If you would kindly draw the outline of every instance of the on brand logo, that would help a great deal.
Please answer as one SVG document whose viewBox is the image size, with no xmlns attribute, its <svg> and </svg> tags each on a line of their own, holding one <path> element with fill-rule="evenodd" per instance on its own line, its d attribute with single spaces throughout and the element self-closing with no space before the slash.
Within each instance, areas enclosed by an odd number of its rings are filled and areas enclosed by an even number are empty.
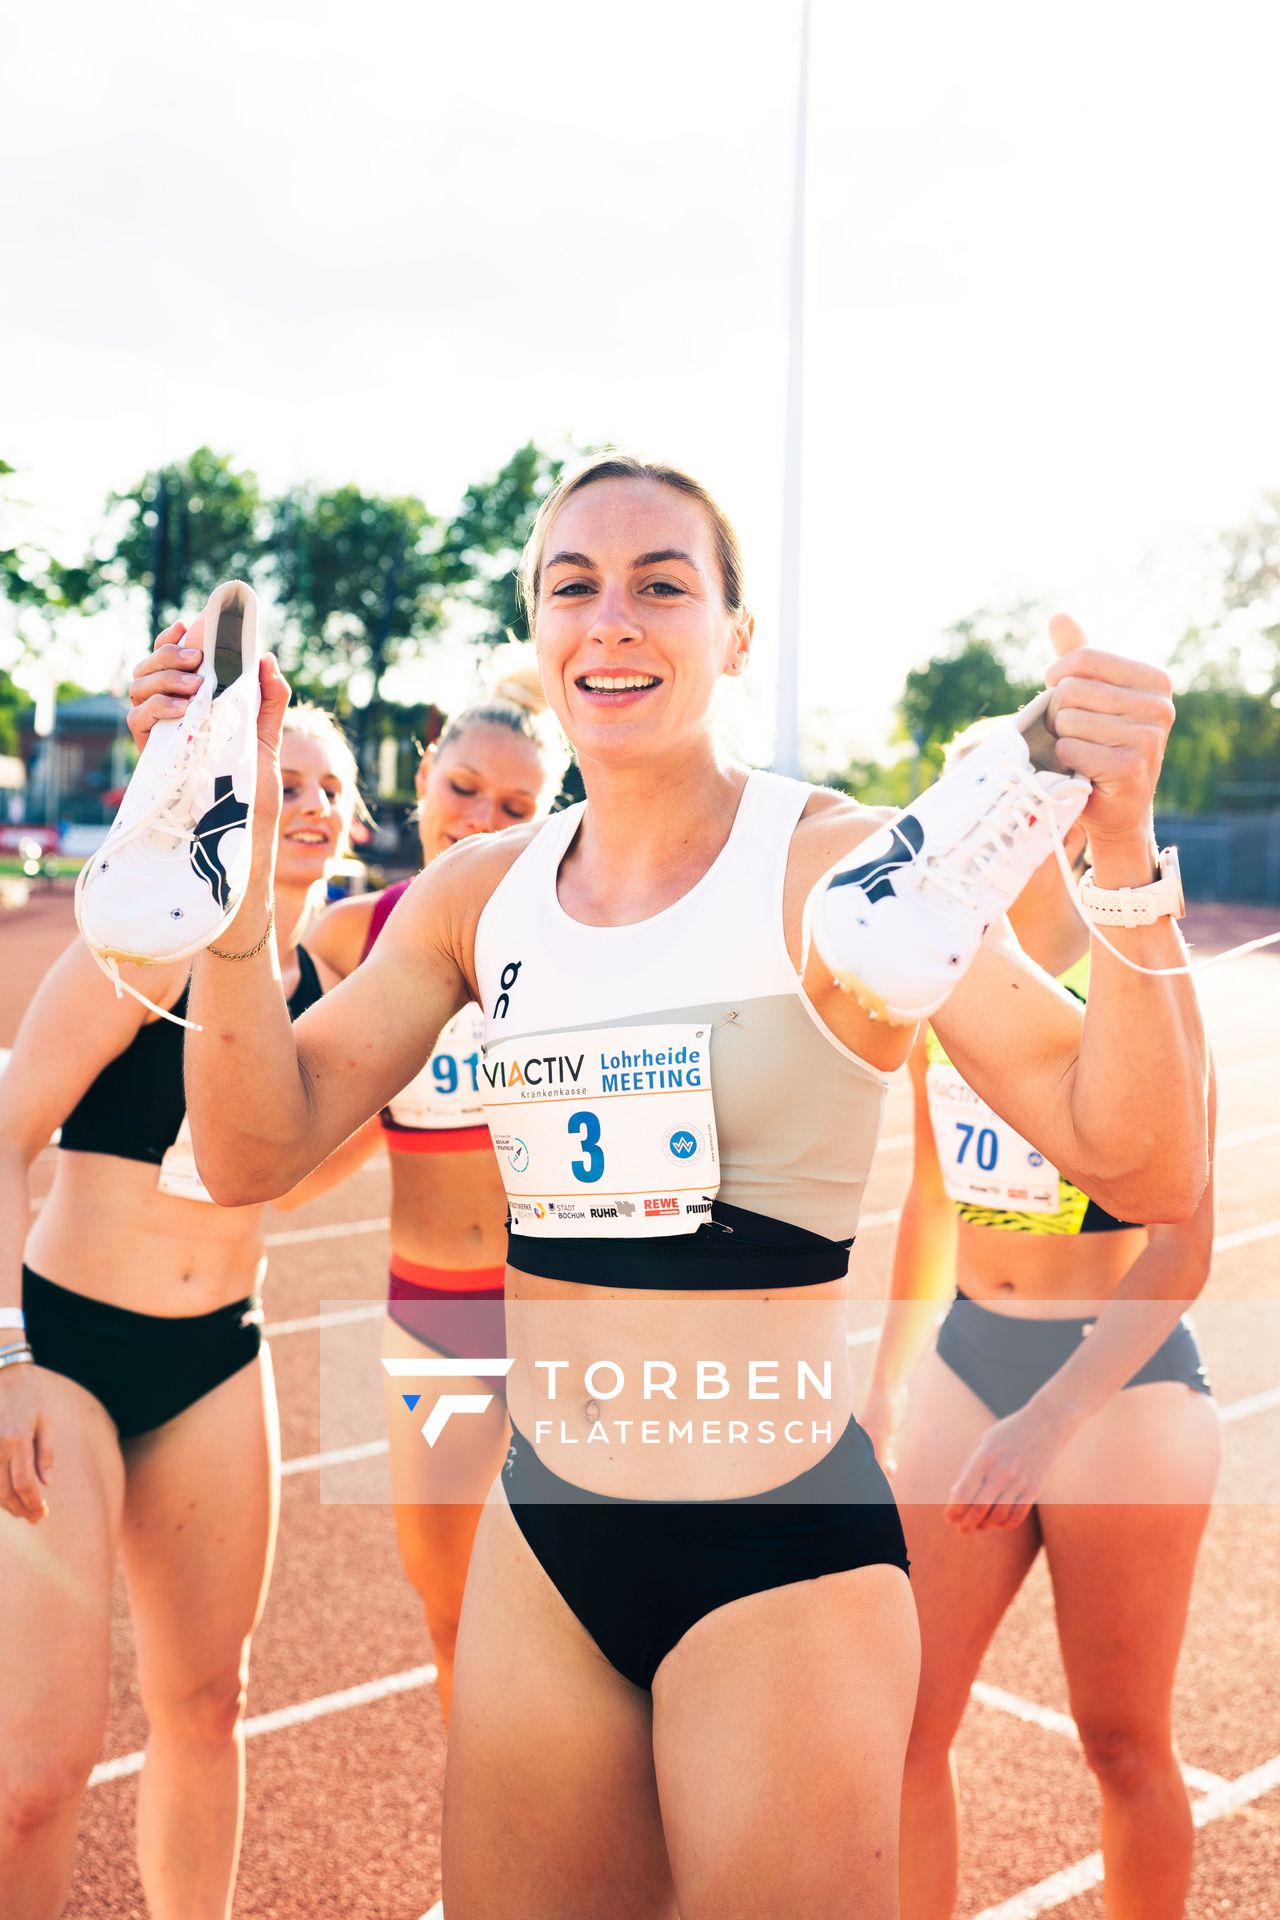
<svg viewBox="0 0 1280 1920">
<path fill-rule="evenodd" d="M 507 963 L 502 970 L 499 983 L 501 991 L 495 1003 L 492 1016 L 495 1021 L 505 1017 L 510 1007 L 509 994 L 516 984 L 522 963 L 517 961 Z"/>
</svg>

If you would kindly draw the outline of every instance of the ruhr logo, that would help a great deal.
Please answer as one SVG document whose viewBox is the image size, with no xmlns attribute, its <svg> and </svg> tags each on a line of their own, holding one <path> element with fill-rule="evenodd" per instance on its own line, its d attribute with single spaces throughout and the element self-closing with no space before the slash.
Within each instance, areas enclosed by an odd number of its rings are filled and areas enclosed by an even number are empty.
<svg viewBox="0 0 1280 1920">
<path fill-rule="evenodd" d="M 514 1362 L 505 1356 L 457 1359 L 418 1360 L 382 1357 L 382 1365 L 394 1379 L 433 1380 L 498 1376 L 505 1379 Z M 445 1393 L 438 1396 L 420 1430 L 429 1446 L 434 1447 L 453 1414 L 483 1414 L 494 1401 L 494 1393 Z M 406 1393 L 401 1396 L 411 1412 L 416 1409 L 422 1395 Z"/>
</svg>

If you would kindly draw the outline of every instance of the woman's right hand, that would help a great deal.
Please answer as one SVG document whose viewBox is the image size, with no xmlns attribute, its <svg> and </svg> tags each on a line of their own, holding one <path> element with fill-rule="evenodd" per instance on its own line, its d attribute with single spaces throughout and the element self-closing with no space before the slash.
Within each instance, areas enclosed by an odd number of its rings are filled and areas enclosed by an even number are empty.
<svg viewBox="0 0 1280 1920">
<path fill-rule="evenodd" d="M 49 1418 L 43 1404 L 42 1371 L 31 1363 L 0 1368 L 0 1508 L 34 1525 L 48 1516 L 49 1508 L 44 1492 L 53 1471 L 53 1449 Z"/>
<path fill-rule="evenodd" d="M 159 635 L 152 651 L 134 666 L 129 691 L 131 705 L 126 721 L 135 743 L 141 750 L 157 721 L 177 719 L 201 683 L 197 672 L 203 653 L 203 614 L 199 615 L 189 632 L 180 620 Z"/>
<path fill-rule="evenodd" d="M 870 1438 L 878 1461 L 887 1474 L 892 1474 L 897 1468 L 894 1444 L 906 1414 L 908 1394 L 905 1386 L 892 1387 L 873 1380 L 858 1421 Z"/>
</svg>

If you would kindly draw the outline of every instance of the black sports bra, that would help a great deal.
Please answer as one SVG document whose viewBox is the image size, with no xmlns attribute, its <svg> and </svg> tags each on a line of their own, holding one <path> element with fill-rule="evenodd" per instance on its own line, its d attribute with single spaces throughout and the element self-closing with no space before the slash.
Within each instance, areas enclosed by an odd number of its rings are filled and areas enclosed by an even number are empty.
<svg viewBox="0 0 1280 1920">
<path fill-rule="evenodd" d="M 178 1134 L 186 1111 L 183 1078 L 183 1029 L 168 1020 L 158 1018 L 142 1026 L 128 1047 L 104 1067 L 62 1124 L 60 1146 L 64 1151 L 101 1153 L 159 1166 Z M 304 948 L 298 946 L 299 981 L 287 1005 L 294 1020 L 321 997 L 323 991 L 314 962 Z M 188 988 L 184 988 L 171 1012 L 183 1018 L 187 1008 Z"/>
</svg>

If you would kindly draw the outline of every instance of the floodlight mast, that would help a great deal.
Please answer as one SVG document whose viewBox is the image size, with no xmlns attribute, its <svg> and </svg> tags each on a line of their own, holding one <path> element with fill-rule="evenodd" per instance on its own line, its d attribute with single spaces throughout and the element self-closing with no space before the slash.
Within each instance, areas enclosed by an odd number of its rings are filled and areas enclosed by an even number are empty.
<svg viewBox="0 0 1280 1920">
<path fill-rule="evenodd" d="M 789 301 L 788 361 L 783 488 L 782 539 L 777 649 L 775 769 L 785 775 L 800 775 L 798 723 L 798 660 L 803 454 L 803 372 L 804 350 L 807 126 L 811 0 L 802 0 L 794 166 Z"/>
</svg>

